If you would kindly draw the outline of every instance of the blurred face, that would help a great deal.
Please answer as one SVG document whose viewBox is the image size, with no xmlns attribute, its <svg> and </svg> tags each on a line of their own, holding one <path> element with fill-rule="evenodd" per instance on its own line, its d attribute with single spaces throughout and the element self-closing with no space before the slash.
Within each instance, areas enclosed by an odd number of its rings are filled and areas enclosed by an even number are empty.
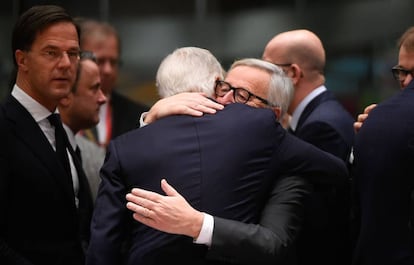
<svg viewBox="0 0 414 265">
<path fill-rule="evenodd" d="M 99 121 L 99 112 L 100 106 L 106 102 L 106 98 L 101 89 L 100 75 L 98 65 L 90 60 L 86 60 L 81 62 L 81 70 L 76 90 L 74 93 L 70 93 L 65 102 L 62 103 L 67 107 L 61 110 L 64 120 L 75 133 L 80 130 L 89 128 L 95 126 Z"/>
<path fill-rule="evenodd" d="M 408 51 L 403 47 L 401 47 L 399 53 L 399 58 L 398 67 L 405 70 L 412 72 L 410 73 L 406 74 L 402 74 L 401 73 L 399 82 L 401 88 L 405 88 L 411 81 L 414 78 L 412 73 L 414 72 L 414 52 L 412 51 Z"/>
<path fill-rule="evenodd" d="M 253 94 L 263 99 L 267 99 L 267 90 L 269 85 L 270 79 L 270 75 L 265 71 L 252 67 L 241 65 L 229 70 L 226 76 L 225 81 L 235 88 L 243 88 Z M 218 102 L 225 105 L 235 102 L 233 92 L 234 94 L 234 90 L 229 90 L 224 96 L 215 98 Z M 263 102 L 254 96 L 250 96 L 250 97 L 246 104 L 255 107 L 268 107 Z"/>
<path fill-rule="evenodd" d="M 74 83 L 79 59 L 79 43 L 76 29 L 73 24 L 66 22 L 62 22 L 53 25 L 38 33 L 29 51 L 16 50 L 15 55 L 18 68 L 17 84 L 27 93 L 37 101 L 51 111 L 55 109 L 60 99 L 67 95 L 70 91 Z"/>
<path fill-rule="evenodd" d="M 109 95 L 114 87 L 116 83 L 118 75 L 119 65 L 119 48 L 117 38 L 113 35 L 108 35 L 106 36 L 101 36 L 101 38 L 91 38 L 86 40 L 83 45 L 82 50 L 85 50 L 94 52 L 97 58 L 101 77 L 102 89 L 105 95 Z"/>
</svg>

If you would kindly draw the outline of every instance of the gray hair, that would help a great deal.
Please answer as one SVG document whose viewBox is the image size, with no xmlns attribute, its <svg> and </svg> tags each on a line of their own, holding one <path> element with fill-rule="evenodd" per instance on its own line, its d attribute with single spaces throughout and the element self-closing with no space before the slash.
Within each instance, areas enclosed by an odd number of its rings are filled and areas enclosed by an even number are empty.
<svg viewBox="0 0 414 265">
<path fill-rule="evenodd" d="M 195 47 L 184 47 L 177 49 L 166 57 L 161 63 L 156 74 L 156 84 L 160 97 L 163 98 L 184 92 L 204 92 L 207 96 L 212 97 L 214 96 L 214 88 L 216 79 L 224 79 L 224 71 L 219 61 L 208 50 Z"/>
<path fill-rule="evenodd" d="M 244 58 L 246 59 L 237 60 L 231 65 L 230 70 L 238 66 L 247 66 L 256 68 L 267 72 L 271 75 L 267 95 L 267 100 L 271 106 L 277 106 L 281 108 L 281 118 L 287 110 L 293 98 L 294 90 L 292 81 L 284 72 L 282 68 L 269 62 L 260 59 L 252 58 Z"/>
</svg>

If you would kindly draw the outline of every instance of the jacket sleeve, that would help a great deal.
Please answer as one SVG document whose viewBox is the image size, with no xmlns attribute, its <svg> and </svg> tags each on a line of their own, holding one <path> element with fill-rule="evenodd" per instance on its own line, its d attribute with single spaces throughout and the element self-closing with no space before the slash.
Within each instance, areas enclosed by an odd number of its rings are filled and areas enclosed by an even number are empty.
<svg viewBox="0 0 414 265">
<path fill-rule="evenodd" d="M 312 190 L 312 186 L 304 178 L 290 176 L 279 178 L 275 183 L 265 207 L 262 212 L 259 224 L 247 224 L 236 221 L 214 217 L 215 222 L 211 247 L 207 255 L 208 258 L 232 263 L 247 264 L 274 264 L 289 258 L 291 253 L 294 249 L 294 243 L 302 226 L 304 210 L 304 201 L 306 197 Z"/>
</svg>

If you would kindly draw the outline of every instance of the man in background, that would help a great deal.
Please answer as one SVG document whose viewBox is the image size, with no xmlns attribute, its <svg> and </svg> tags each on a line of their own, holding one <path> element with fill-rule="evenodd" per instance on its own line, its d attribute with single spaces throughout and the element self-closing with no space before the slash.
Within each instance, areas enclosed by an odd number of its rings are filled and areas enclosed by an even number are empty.
<svg viewBox="0 0 414 265">
<path fill-rule="evenodd" d="M 81 36 L 80 41 L 82 50 L 93 52 L 96 56 L 100 71 L 101 79 L 101 87 L 107 99 L 106 103 L 102 105 L 100 109 L 99 122 L 96 127 L 91 130 L 84 130 L 84 136 L 104 147 L 106 147 L 110 140 L 125 132 L 137 127 L 139 124 L 139 115 L 149 108 L 145 105 L 135 102 L 119 93 L 116 88 L 121 61 L 121 42 L 119 36 L 114 27 L 106 23 L 88 19 L 79 18 L 77 21 L 81 29 Z"/>
<path fill-rule="evenodd" d="M 105 149 L 77 134 L 80 130 L 90 128 L 96 125 L 99 121 L 99 112 L 100 106 L 106 102 L 106 98 L 101 89 L 100 74 L 95 55 L 91 52 L 83 51 L 81 55 L 77 73 L 77 77 L 74 85 L 69 95 L 60 100 L 58 108 L 62 119 L 63 125 L 68 136 L 69 141 L 73 148 L 77 153 L 82 163 L 86 175 L 88 179 L 92 194 L 92 198 L 95 199 L 100 181 L 99 172 L 104 160 L 105 154 Z"/>
</svg>

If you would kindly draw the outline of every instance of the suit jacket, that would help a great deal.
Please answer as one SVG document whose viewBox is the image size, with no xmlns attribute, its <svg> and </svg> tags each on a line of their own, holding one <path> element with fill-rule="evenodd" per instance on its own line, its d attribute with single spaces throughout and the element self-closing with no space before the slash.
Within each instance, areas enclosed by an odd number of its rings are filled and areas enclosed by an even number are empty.
<svg viewBox="0 0 414 265">
<path fill-rule="evenodd" d="M 321 185 L 314 185 L 315 190 L 308 198 L 305 204 L 305 222 L 303 231 L 298 240 L 298 258 L 299 264 L 324 264 L 349 265 L 351 261 L 352 251 L 350 231 L 351 221 L 351 179 L 349 179 L 337 186 Z M 306 106 L 300 117 L 294 134 L 298 137 L 307 142 L 342 159 L 349 166 L 349 156 L 352 148 L 354 137 L 353 123 L 354 119 L 335 98 L 332 92 L 327 90 L 316 97 Z"/>
<path fill-rule="evenodd" d="M 0 264 L 17 264 L 68 265 L 83 264 L 85 243 L 89 236 L 89 225 L 92 203 L 83 197 L 83 191 L 89 189 L 84 175 L 79 175 L 81 194 L 79 212 L 76 208 L 72 181 L 59 161 L 52 147 L 38 125 L 27 110 L 10 94 L 0 108 L 0 137 L 4 141 L 0 153 Z"/>
<path fill-rule="evenodd" d="M 160 180 L 165 177 L 189 202 L 194 207 L 221 217 L 246 222 L 257 222 L 263 205 L 269 195 L 271 183 L 281 175 L 299 173 L 314 176 L 324 175 L 329 182 L 331 177 L 341 182 L 347 175 L 347 169 L 342 161 L 286 133 L 269 109 L 257 109 L 241 104 L 231 104 L 217 114 L 200 117 L 193 117 L 182 115 L 167 117 L 154 123 L 121 136 L 111 142 L 104 165 L 101 172 L 102 180 L 98 193 L 92 225 L 91 242 L 87 257 L 87 264 L 119 264 L 119 245 L 126 238 L 131 238 L 131 244 L 127 264 L 195 263 L 199 264 L 208 263 L 205 259 L 206 247 L 193 244 L 191 238 L 163 233 L 152 229 L 133 220 L 131 214 L 126 208 L 125 194 L 133 187 L 140 187 L 161 193 Z"/>
<path fill-rule="evenodd" d="M 287 209 L 283 197 L 271 198 L 266 205 L 267 210 L 263 212 L 260 222 L 261 227 L 254 226 L 250 230 L 248 225 L 226 220 L 215 218 L 214 232 L 209 257 L 216 259 L 225 259 L 236 260 L 240 263 L 250 263 L 249 256 L 268 264 L 277 263 L 284 258 L 289 246 L 285 242 L 298 242 L 298 264 L 349 264 L 351 257 L 351 245 L 349 233 L 350 206 L 350 186 L 349 179 L 345 179 L 340 183 L 322 183 L 314 179 L 312 183 L 315 190 L 301 186 L 300 181 L 287 178 L 284 185 L 290 182 L 291 187 L 303 187 L 298 189 L 283 189 L 286 196 L 293 196 L 302 202 L 305 198 L 305 223 L 287 221 L 276 223 L 280 216 L 270 213 L 278 213 L 282 216 L 294 216 L 299 219 L 302 208 L 298 205 L 289 205 L 292 207 Z M 294 134 L 303 140 L 312 144 L 317 147 L 338 157 L 347 162 L 353 142 L 354 133 L 353 128 L 353 117 L 343 108 L 330 91 L 325 91 L 312 100 L 303 111 Z M 239 249 L 242 255 L 230 252 L 233 244 L 241 245 L 242 241 L 245 247 L 245 251 Z M 287 229 L 291 232 L 287 238 L 284 233 Z M 310 195 L 303 197 L 305 190 L 307 195 L 311 191 Z M 289 259 L 289 264 L 296 263 Z M 229 233 L 229 231 L 237 231 L 237 233 Z M 281 189 L 275 186 L 273 190 Z M 303 228 L 302 233 L 297 232 Z"/>
<path fill-rule="evenodd" d="M 80 135 L 76 135 L 76 141 L 80 149 L 82 158 L 82 165 L 91 189 L 91 193 L 93 201 L 95 201 L 97 195 L 97 191 L 100 183 L 100 170 L 103 164 L 106 152 L 104 148 L 97 145 L 84 137 Z"/>
<path fill-rule="evenodd" d="M 356 135 L 354 150 L 354 161 L 356 193 L 359 204 L 360 230 L 354 254 L 353 264 L 373 264 L 377 265 L 386 264 L 414 264 L 414 243 L 410 231 L 410 203 L 411 193 L 414 188 L 414 104 L 414 82 L 411 82 L 406 88 L 391 98 L 381 103 L 371 111 L 367 120 Z"/>
<path fill-rule="evenodd" d="M 251 223 L 242 225 L 239 222 L 214 216 L 214 230 L 211 247 L 208 252 L 207 258 L 237 264 L 297 264 L 297 257 L 295 243 L 298 235 L 303 227 L 304 209 L 304 202 L 307 197 L 312 191 L 312 186 L 304 177 L 288 176 L 279 178 L 273 186 L 270 196 L 261 214 L 260 220 L 258 224 Z"/>
</svg>

